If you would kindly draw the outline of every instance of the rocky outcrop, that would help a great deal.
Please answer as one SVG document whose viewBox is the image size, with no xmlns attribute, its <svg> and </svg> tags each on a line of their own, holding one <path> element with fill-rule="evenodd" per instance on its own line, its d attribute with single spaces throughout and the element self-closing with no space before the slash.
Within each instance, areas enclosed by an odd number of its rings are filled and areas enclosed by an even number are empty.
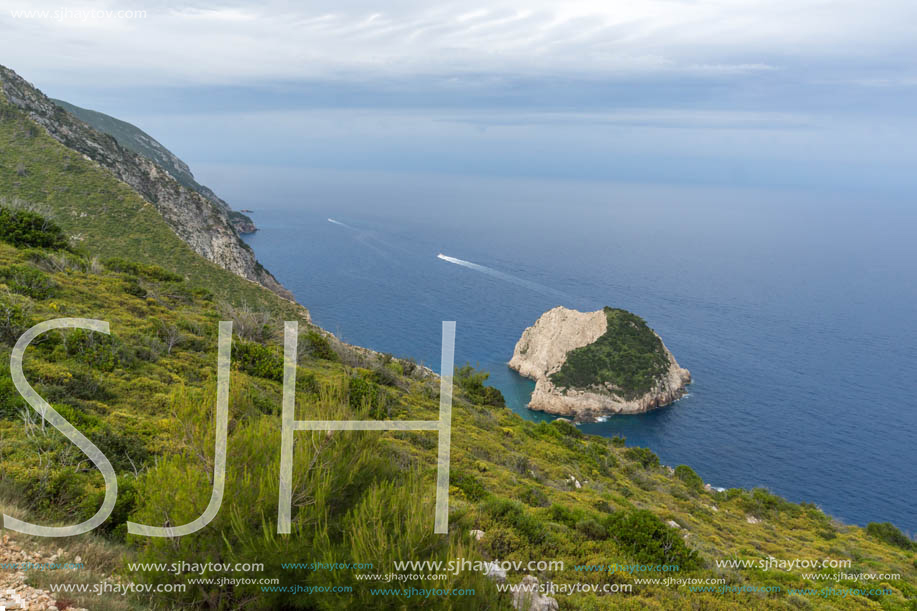
<svg viewBox="0 0 917 611">
<path fill-rule="evenodd" d="M 229 210 L 197 192 L 183 186 L 167 171 L 149 159 L 120 145 L 114 137 L 96 130 L 86 123 L 70 114 L 11 70 L 0 66 L 0 85 L 7 100 L 27 114 L 32 120 L 46 129 L 50 135 L 67 147 L 94 161 L 134 189 L 157 209 L 174 232 L 196 252 L 218 265 L 238 275 L 258 283 L 291 300 L 293 295 L 275 279 L 256 259 L 250 247 L 241 240 L 231 221 Z"/>
<path fill-rule="evenodd" d="M 585 313 L 559 306 L 545 313 L 530 327 L 525 330 L 517 343 L 509 366 L 524 376 L 535 380 L 536 384 L 529 405 L 530 409 L 571 417 L 576 421 L 595 421 L 608 415 L 640 413 L 672 403 L 685 394 L 685 387 L 691 380 L 689 371 L 679 366 L 671 352 L 658 340 L 666 362 L 665 370 L 655 378 L 652 388 L 638 396 L 629 396 L 610 384 L 590 386 L 583 388 L 557 386 L 550 377 L 563 367 L 571 351 L 593 344 L 607 332 L 607 319 L 605 310 Z"/>
</svg>

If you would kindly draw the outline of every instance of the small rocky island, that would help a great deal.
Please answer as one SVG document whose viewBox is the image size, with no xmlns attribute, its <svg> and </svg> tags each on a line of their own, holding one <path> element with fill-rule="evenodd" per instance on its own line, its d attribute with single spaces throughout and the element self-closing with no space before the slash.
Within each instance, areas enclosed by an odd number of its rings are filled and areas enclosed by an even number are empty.
<svg viewBox="0 0 917 611">
<path fill-rule="evenodd" d="M 517 343 L 509 367 L 537 382 L 528 408 L 572 418 L 576 421 L 595 421 L 607 415 L 640 413 L 672 403 L 686 394 L 685 387 L 691 380 L 690 372 L 680 366 L 657 334 L 639 316 L 621 309 L 607 308 L 594 312 L 582 312 L 558 306 L 546 312 L 530 327 L 525 330 Z"/>
</svg>

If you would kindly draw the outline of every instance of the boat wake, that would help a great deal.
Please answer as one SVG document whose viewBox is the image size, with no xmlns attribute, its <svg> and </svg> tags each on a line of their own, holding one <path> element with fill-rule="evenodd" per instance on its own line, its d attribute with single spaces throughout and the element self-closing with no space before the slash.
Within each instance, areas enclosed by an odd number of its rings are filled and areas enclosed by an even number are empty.
<svg viewBox="0 0 917 611">
<path fill-rule="evenodd" d="M 340 226 L 347 228 L 348 229 L 355 230 L 357 229 L 353 227 L 332 218 L 331 218 L 326 219 L 331 223 Z"/>
<path fill-rule="evenodd" d="M 543 294 L 560 297 L 566 300 L 572 299 L 570 295 L 535 282 L 514 276 L 489 267 L 478 264 L 439 253 L 437 258 L 490 276 L 504 281 L 518 285 Z"/>
</svg>

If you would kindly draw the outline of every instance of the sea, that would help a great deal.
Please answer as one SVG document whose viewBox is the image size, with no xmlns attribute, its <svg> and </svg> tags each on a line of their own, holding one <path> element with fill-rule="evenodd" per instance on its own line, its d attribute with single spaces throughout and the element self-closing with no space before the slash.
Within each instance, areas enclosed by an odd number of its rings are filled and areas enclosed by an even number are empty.
<svg viewBox="0 0 917 611">
<path fill-rule="evenodd" d="M 579 425 L 585 433 L 625 436 L 628 444 L 650 447 L 666 465 L 687 464 L 716 487 L 764 487 L 793 501 L 809 501 L 846 523 L 890 521 L 909 534 L 917 532 L 917 243 L 917 207 L 904 197 L 845 191 L 736 188 L 699 185 L 658 185 L 389 172 L 290 171 L 237 178 L 257 182 L 258 188 L 220 190 L 237 208 L 248 207 L 260 231 L 246 238 L 261 262 L 309 308 L 315 322 L 347 342 L 419 361 L 439 370 L 441 321 L 456 321 L 456 361 L 485 369 L 514 412 L 531 421 L 551 418 L 526 407 L 534 384 L 506 368 L 520 334 L 548 309 L 560 305 L 588 312 L 609 305 L 642 315 L 694 378 L 688 395 L 671 406 L 640 415 L 614 416 L 603 422 Z"/>
</svg>

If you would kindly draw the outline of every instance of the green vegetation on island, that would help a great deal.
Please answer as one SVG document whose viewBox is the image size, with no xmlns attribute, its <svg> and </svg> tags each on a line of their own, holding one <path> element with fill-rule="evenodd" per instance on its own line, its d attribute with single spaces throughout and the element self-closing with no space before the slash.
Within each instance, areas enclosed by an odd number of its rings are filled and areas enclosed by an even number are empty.
<svg viewBox="0 0 917 611">
<path fill-rule="evenodd" d="M 616 394 L 632 399 L 648 392 L 653 388 L 658 377 L 665 373 L 669 365 L 662 342 L 642 318 L 626 310 L 604 307 L 607 320 L 607 330 L 593 343 L 570 351 L 560 369 L 549 376 L 554 385 L 560 388 L 605 389 L 608 384 L 612 385 Z"/>
</svg>

